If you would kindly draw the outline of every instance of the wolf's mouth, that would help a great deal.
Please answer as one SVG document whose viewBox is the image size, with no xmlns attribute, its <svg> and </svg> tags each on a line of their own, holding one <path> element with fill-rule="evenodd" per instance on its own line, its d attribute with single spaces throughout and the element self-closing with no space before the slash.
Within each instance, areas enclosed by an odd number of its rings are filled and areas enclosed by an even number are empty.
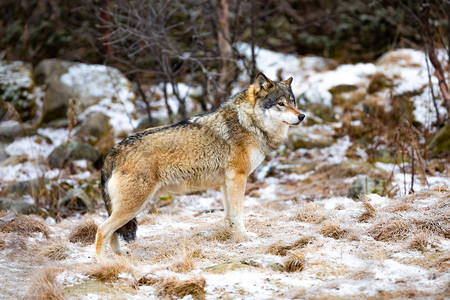
<svg viewBox="0 0 450 300">
<path fill-rule="evenodd" d="M 300 124 L 302 122 L 300 121 L 296 122 L 298 123 L 290 123 L 283 121 L 284 123 L 290 126 L 296 126 Z"/>
</svg>

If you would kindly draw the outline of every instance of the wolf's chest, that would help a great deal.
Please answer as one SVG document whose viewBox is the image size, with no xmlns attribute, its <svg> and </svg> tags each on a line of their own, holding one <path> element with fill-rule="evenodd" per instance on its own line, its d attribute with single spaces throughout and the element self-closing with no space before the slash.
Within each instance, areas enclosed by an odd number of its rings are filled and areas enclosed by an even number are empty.
<svg viewBox="0 0 450 300">
<path fill-rule="evenodd" d="M 252 173 L 263 161 L 265 157 L 265 155 L 261 150 L 257 148 L 253 148 L 250 152 L 250 167 L 251 165 L 250 173 Z"/>
</svg>

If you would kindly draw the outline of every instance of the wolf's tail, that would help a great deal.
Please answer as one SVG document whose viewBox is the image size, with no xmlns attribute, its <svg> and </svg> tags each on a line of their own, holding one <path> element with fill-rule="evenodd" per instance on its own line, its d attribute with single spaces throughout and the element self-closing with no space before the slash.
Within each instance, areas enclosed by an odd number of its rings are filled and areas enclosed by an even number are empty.
<svg viewBox="0 0 450 300">
<path fill-rule="evenodd" d="M 109 194 L 107 190 L 107 183 L 110 178 L 112 174 L 112 168 L 104 167 L 101 171 L 101 193 L 109 216 L 112 212 L 111 201 Z M 134 218 L 115 231 L 121 237 L 127 242 L 130 242 L 136 238 L 137 224 L 137 220 L 138 219 Z M 105 160 L 105 166 L 107 163 L 105 158 Z"/>
</svg>

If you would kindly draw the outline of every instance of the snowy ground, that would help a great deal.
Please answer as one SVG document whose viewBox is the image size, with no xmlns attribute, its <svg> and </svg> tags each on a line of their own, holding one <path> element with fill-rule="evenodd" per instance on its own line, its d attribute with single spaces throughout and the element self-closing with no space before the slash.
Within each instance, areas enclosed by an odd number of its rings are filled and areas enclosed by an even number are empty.
<svg viewBox="0 0 450 300">
<path fill-rule="evenodd" d="M 139 218 L 138 240 L 125 246 L 127 254 L 122 257 L 110 257 L 110 262 L 96 262 L 92 243 L 73 243 L 68 241 L 75 227 L 93 220 L 99 226 L 107 217 L 100 199 L 96 199 L 96 213 L 89 215 L 75 215 L 57 223 L 51 218 L 46 219 L 50 232 L 47 238 L 41 233 L 33 233 L 28 237 L 16 232 L 0 231 L 0 299 L 29 298 L 39 291 L 60 290 L 70 299 L 155 299 L 183 295 L 178 288 L 185 284 L 183 292 L 195 290 L 192 286 L 196 284 L 207 299 L 401 299 L 405 298 L 444 299 L 450 296 L 449 254 L 450 250 L 450 187 L 448 160 L 437 160 L 443 167 L 424 178 L 415 175 L 414 188 L 417 194 L 407 195 L 411 187 L 410 164 L 397 165 L 378 162 L 367 171 L 368 149 L 357 148 L 349 136 L 337 136 L 342 122 L 322 122 L 314 111 L 306 112 L 307 118 L 314 118 L 317 123 L 292 129 L 288 144 L 300 138 L 306 143 L 320 141 L 327 143 L 325 147 L 308 149 L 285 146 L 270 155 L 251 177 L 247 188 L 245 221 L 247 229 L 258 234 L 257 238 L 241 242 L 234 241 L 225 225 L 220 192 L 212 190 L 192 195 L 174 196 L 152 214 L 145 212 Z M 281 68 L 283 79 L 294 76 L 293 90 L 301 103 L 307 101 L 327 106 L 332 104 L 331 88 L 340 85 L 351 85 L 366 90 L 373 75 L 381 72 L 393 80 L 392 94 L 425 91 L 413 98 L 415 118 L 428 127 L 435 118 L 431 98 L 427 97 L 428 79 L 424 55 L 418 51 L 406 49 L 389 52 L 376 63 L 337 66 L 331 61 L 318 57 L 303 58 L 257 49 L 257 65 L 272 79 Z M 68 129 L 39 128 L 36 136 L 18 138 L 5 149 L 14 158 L 13 163 L 0 165 L 0 192 L 13 182 L 45 177 L 78 187 L 90 176 L 98 177 L 84 160 L 75 162 L 75 172 L 70 174 L 46 167 L 45 158 L 57 146 L 67 139 Z M 138 126 L 139 116 L 127 93 L 122 101 L 113 103 L 109 94 L 98 104 L 87 109 L 79 118 L 98 111 L 108 112 L 117 136 Z M 348 189 L 354 180 L 366 171 L 376 175 L 393 173 L 389 198 L 371 194 L 357 201 L 346 197 Z M 155 118 L 167 118 L 163 100 L 152 102 Z M 182 84 L 179 88 L 182 94 L 199 92 Z M 78 83 L 73 70 L 64 81 Z M 0 225 L 14 217 L 0 213 Z M 177 102 L 173 97 L 168 100 L 173 111 L 177 110 Z M 333 112 L 339 117 L 345 113 L 337 106 Z M 361 120 L 352 120 L 351 126 L 361 126 Z M 193 100 L 187 96 L 189 110 L 193 107 Z M 199 298 L 203 296 L 194 293 L 186 298 Z M 383 98 L 386 91 L 379 91 L 378 97 Z M 247 45 L 241 45 L 244 52 L 249 50 Z"/>
</svg>

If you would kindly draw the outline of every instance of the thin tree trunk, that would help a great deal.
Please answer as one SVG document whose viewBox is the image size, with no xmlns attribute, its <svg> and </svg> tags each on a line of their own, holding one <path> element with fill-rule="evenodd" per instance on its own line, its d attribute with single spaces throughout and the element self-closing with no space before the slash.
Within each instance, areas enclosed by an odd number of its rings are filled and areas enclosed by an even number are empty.
<svg viewBox="0 0 450 300">
<path fill-rule="evenodd" d="M 234 64 L 232 59 L 233 57 L 232 48 L 229 42 L 230 40 L 230 36 L 228 19 L 229 11 L 229 5 L 228 0 L 219 0 L 217 4 L 217 10 L 219 23 L 218 30 L 218 46 L 219 52 L 221 59 L 221 65 L 220 76 L 218 82 L 218 88 L 217 93 L 215 99 L 215 107 L 217 107 L 228 98 L 230 92 L 229 88 L 229 84 L 233 79 Z"/>
</svg>

